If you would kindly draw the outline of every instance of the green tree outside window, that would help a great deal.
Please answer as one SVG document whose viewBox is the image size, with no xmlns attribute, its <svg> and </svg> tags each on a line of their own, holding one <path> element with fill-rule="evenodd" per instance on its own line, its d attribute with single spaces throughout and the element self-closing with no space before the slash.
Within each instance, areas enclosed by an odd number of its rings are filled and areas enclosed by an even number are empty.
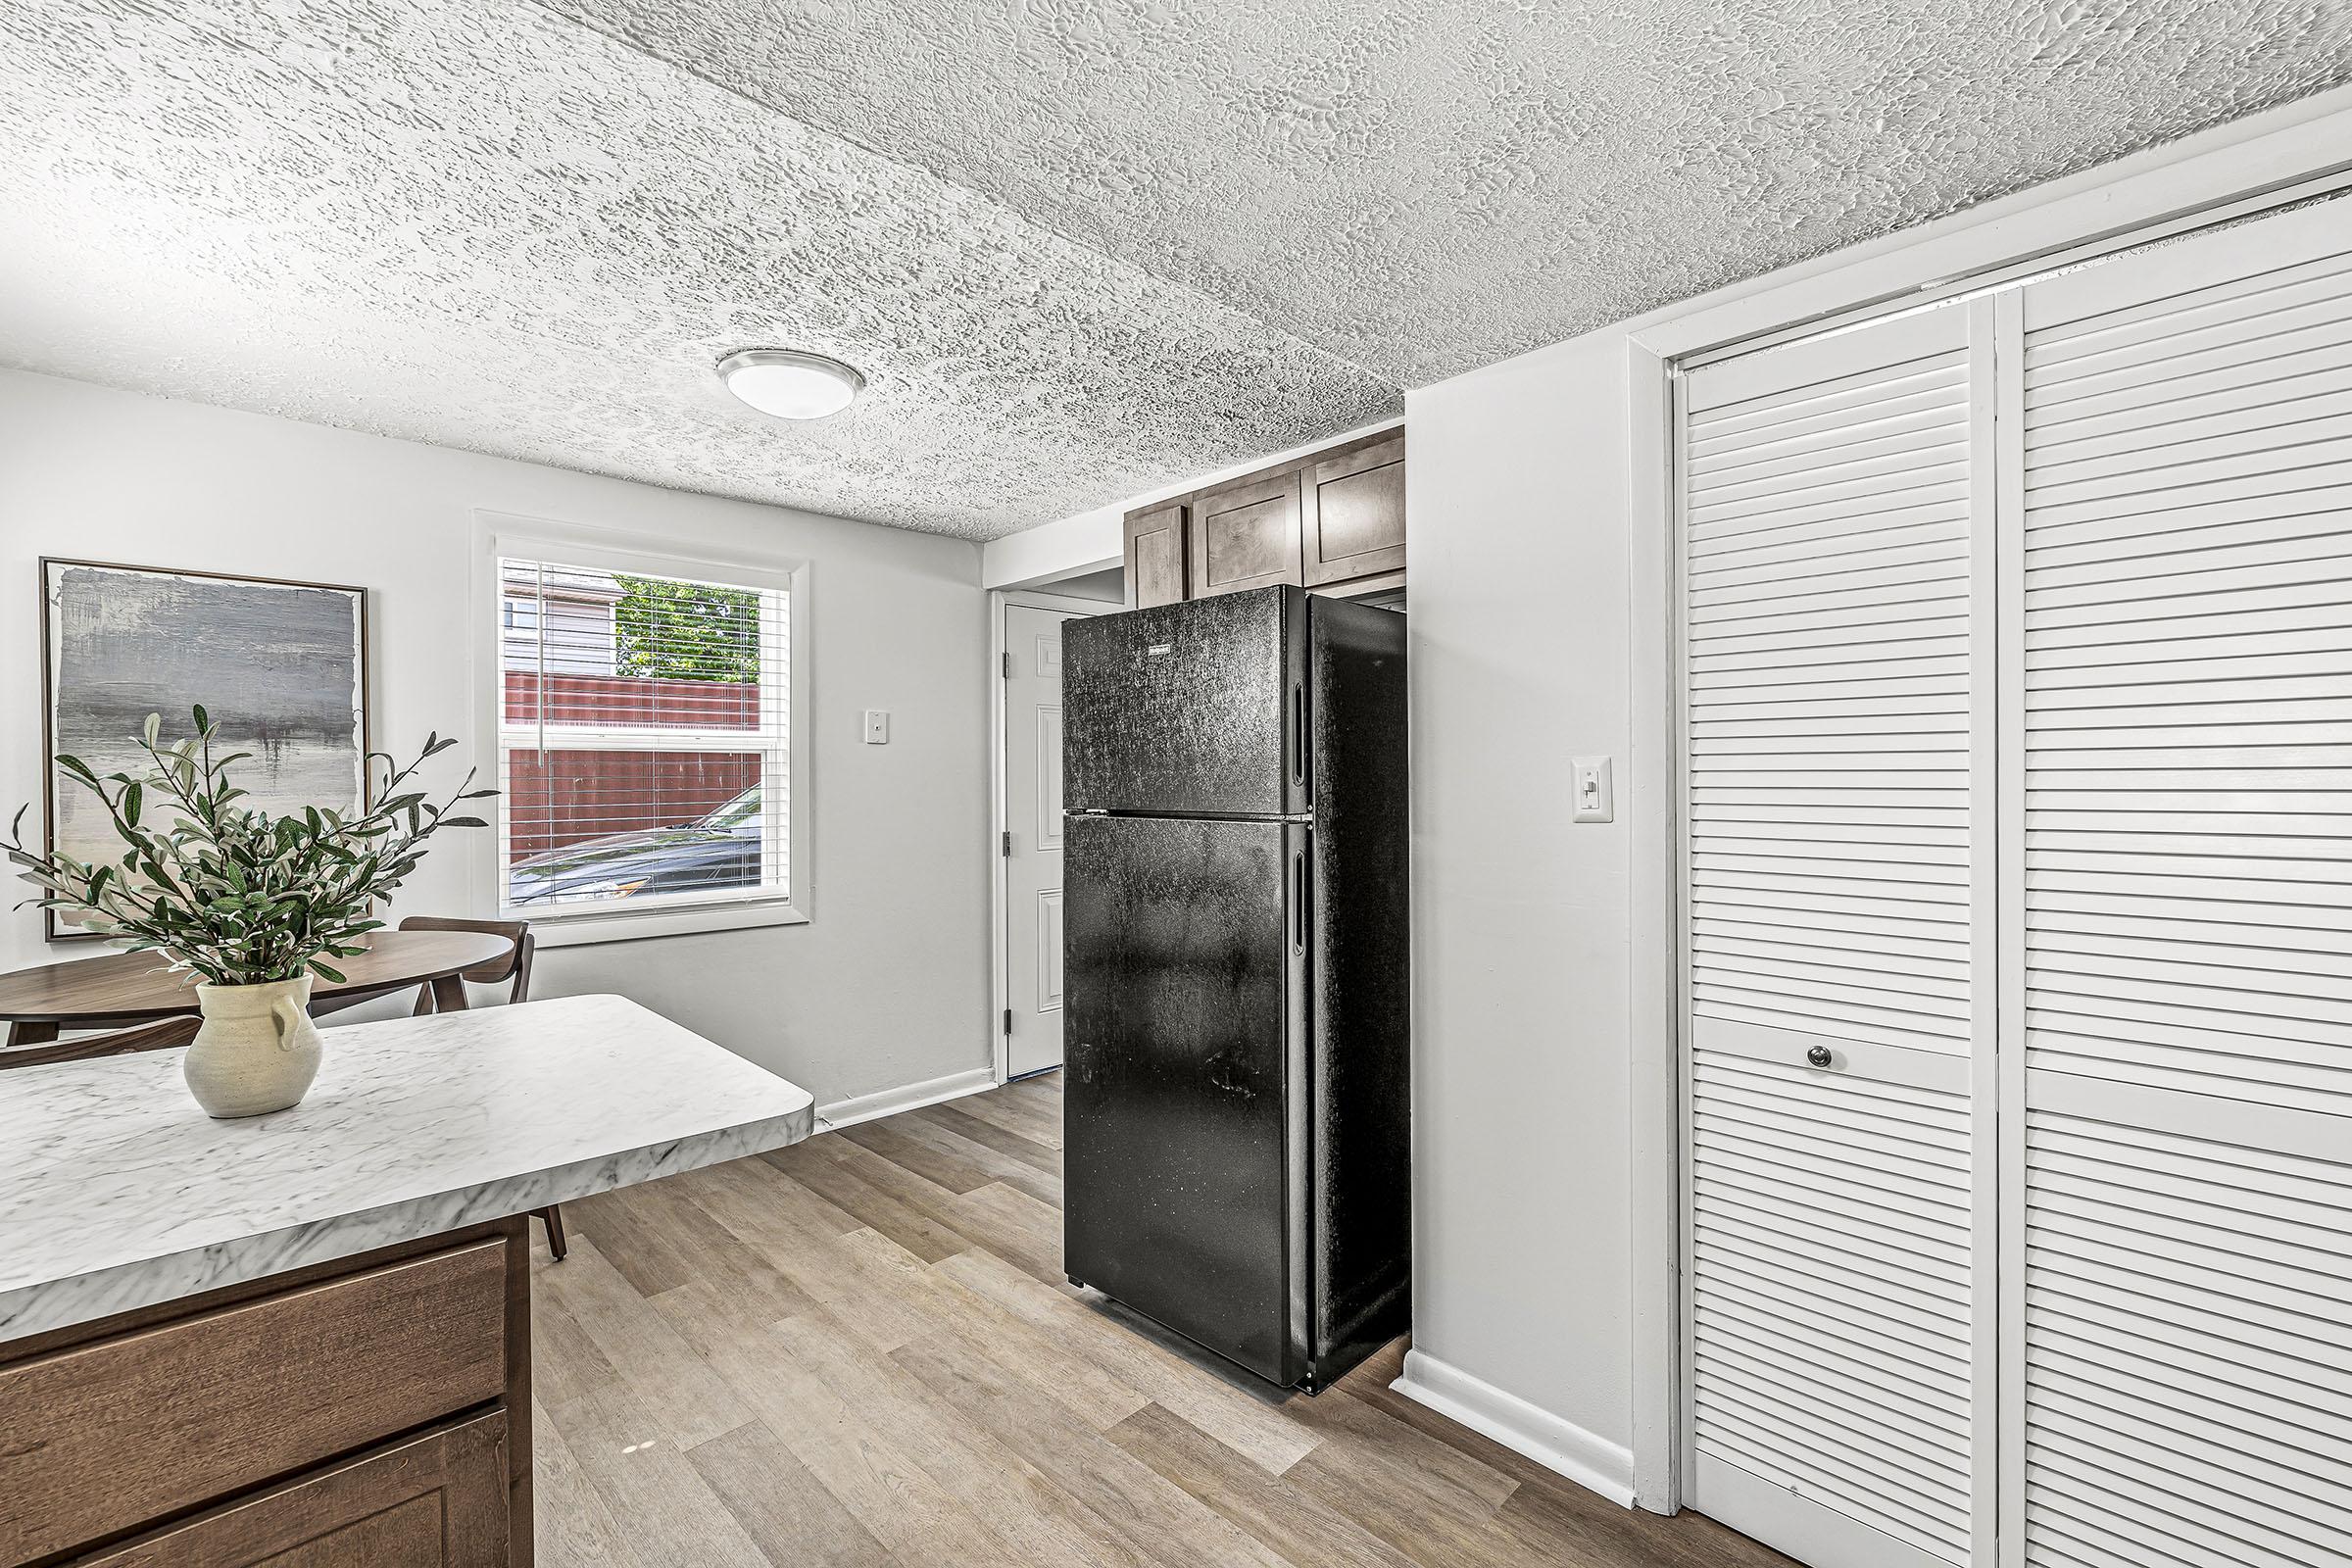
<svg viewBox="0 0 2352 1568">
<path fill-rule="evenodd" d="M 628 676 L 758 684 L 760 677 L 760 597 L 757 591 L 660 578 L 614 574 L 624 593 L 614 606 L 617 673 Z"/>
</svg>

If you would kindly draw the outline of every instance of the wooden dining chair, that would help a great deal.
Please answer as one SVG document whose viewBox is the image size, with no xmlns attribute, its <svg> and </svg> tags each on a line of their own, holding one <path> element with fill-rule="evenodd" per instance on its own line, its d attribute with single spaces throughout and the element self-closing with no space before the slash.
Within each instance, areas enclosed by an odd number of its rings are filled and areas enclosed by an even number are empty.
<svg viewBox="0 0 2352 1568">
<path fill-rule="evenodd" d="M 399 921 L 400 931 L 444 931 L 492 935 L 506 938 L 511 945 L 507 954 L 462 972 L 462 981 L 489 985 L 508 984 L 507 1003 L 526 1002 L 535 944 L 528 921 L 423 916 L 408 916 Z M 535 1211 L 544 1225 L 552 1258 L 560 1261 L 567 1255 L 567 1246 L 560 1206 L 552 1204 Z M 421 986 L 413 1014 L 421 1016 L 436 1010 L 431 986 Z"/>
<path fill-rule="evenodd" d="M 463 980 L 469 983 L 509 984 L 508 1003 L 526 1001 L 535 944 L 528 921 L 423 916 L 408 916 L 399 921 L 399 931 L 438 931 L 490 935 L 504 938 L 511 944 L 507 954 L 461 972 Z M 414 1013 L 421 1016 L 435 1010 L 430 985 L 421 987 Z"/>
<path fill-rule="evenodd" d="M 157 1020 L 102 1034 L 57 1043 L 0 1050 L 0 1070 L 181 1047 L 191 1043 L 203 1021 L 198 1015 L 190 1014 Z"/>
</svg>

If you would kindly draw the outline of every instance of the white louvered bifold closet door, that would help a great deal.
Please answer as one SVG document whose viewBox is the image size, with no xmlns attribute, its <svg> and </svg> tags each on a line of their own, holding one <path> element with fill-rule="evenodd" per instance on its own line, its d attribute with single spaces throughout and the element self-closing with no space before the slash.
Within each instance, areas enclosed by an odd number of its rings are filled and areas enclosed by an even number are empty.
<svg viewBox="0 0 2352 1568">
<path fill-rule="evenodd" d="M 1990 612 L 1990 311 L 1962 305 L 1699 368 L 1682 383 L 1681 466 L 1686 640 L 1686 1332 L 1690 1503 L 1820 1568 L 1904 1568 L 1970 1563 L 1991 1537 L 1993 1477 L 1971 1444 L 1991 1382 L 1991 1046 L 1992 818 Z"/>
<path fill-rule="evenodd" d="M 2034 1568 L 2296 1568 L 2352 1563 L 2352 202 L 2339 199 L 2032 284 L 2000 304 L 2001 359 L 2022 348 L 2022 385 L 2003 388 L 2004 519 L 2023 547 L 2004 554 L 2005 738 L 2005 819 L 2023 840 L 2005 858 L 2004 1344 L 2005 1558 Z"/>
</svg>

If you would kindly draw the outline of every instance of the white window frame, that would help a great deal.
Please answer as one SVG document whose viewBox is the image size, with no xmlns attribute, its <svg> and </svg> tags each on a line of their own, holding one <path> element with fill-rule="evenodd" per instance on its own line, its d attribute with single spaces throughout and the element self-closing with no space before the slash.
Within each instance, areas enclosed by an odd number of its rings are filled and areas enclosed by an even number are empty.
<svg viewBox="0 0 2352 1568">
<path fill-rule="evenodd" d="M 813 907 L 808 591 L 811 567 L 807 560 L 750 552 L 719 551 L 582 524 L 477 510 L 471 612 L 475 751 L 483 774 L 495 783 L 506 740 L 515 727 L 505 724 L 501 561 L 532 560 L 632 574 L 708 582 L 782 595 L 786 606 L 783 648 L 762 647 L 763 663 L 781 652 L 789 671 L 782 690 L 762 700 L 784 705 L 782 777 L 762 777 L 768 800 L 784 800 L 783 824 L 769 816 L 770 853 L 782 849 L 787 881 L 782 891 L 747 890 L 567 906 L 507 906 L 507 817 L 503 797 L 496 803 L 496 828 L 479 858 L 477 907 L 493 908 L 501 918 L 528 919 L 540 947 L 560 947 L 808 922 Z M 662 728 L 566 729 L 566 735 L 601 750 L 676 749 L 680 732 Z"/>
</svg>

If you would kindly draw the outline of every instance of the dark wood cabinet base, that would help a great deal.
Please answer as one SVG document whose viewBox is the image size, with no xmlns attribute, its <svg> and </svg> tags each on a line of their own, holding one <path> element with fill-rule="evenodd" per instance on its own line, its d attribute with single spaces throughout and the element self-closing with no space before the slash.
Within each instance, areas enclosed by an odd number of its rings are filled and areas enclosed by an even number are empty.
<svg viewBox="0 0 2352 1568">
<path fill-rule="evenodd" d="M 284 1568 L 365 1563 L 389 1568 L 527 1568 L 531 1561 L 529 1269 L 527 1221 L 517 1216 L 0 1345 L 0 1565 L 239 1565 L 269 1559 Z"/>
</svg>

